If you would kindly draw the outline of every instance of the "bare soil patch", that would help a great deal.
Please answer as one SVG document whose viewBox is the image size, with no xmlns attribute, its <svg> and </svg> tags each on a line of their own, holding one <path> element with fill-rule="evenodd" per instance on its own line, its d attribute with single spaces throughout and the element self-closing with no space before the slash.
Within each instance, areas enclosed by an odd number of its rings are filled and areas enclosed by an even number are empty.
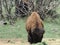
<svg viewBox="0 0 60 45">
<path fill-rule="evenodd" d="M 0 39 L 0 45 L 30 45 L 27 41 L 20 39 Z M 44 38 L 42 42 L 44 42 L 48 45 L 60 45 L 60 39 L 52 38 Z"/>
<path fill-rule="evenodd" d="M 0 39 L 0 45 L 29 45 L 29 43 L 27 41 L 19 39 Z"/>
<path fill-rule="evenodd" d="M 43 41 L 44 42 L 48 45 L 60 45 L 60 39 L 52 38 L 47 38 L 43 39 Z"/>
</svg>

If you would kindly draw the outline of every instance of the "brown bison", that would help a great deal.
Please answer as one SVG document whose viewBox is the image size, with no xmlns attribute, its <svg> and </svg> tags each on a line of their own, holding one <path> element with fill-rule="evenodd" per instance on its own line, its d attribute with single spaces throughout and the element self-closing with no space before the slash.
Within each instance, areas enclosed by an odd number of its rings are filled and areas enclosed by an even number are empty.
<svg viewBox="0 0 60 45">
<path fill-rule="evenodd" d="M 42 21 L 38 13 L 36 12 L 32 12 L 32 13 L 28 18 L 26 24 L 26 29 L 28 33 L 28 43 L 29 41 L 32 45 L 32 43 L 37 43 L 42 41 L 43 35 L 45 31 L 44 30 L 44 26 Z"/>
</svg>

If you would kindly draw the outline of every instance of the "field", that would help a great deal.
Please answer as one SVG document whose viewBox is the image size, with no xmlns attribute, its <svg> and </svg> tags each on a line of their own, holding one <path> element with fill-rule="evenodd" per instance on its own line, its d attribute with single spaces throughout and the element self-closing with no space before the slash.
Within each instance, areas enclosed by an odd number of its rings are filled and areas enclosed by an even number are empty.
<svg viewBox="0 0 60 45">
<path fill-rule="evenodd" d="M 17 22 L 13 25 L 6 24 L 8 25 L 6 25 L 0 24 L 0 44 L 2 45 L 6 45 L 4 44 L 9 45 L 29 45 L 28 41 L 27 40 L 27 33 L 25 28 L 26 18 L 21 19 L 17 20 Z M 50 22 L 44 21 L 45 32 L 44 37 L 42 43 L 39 43 L 35 45 L 41 45 L 39 44 L 43 45 L 43 43 L 47 43 L 44 45 L 54 45 L 52 44 L 56 45 L 60 45 L 60 24 L 58 23 L 59 24 L 52 22 L 54 23 Z M 33 43 L 33 45 L 34 45 L 34 44 Z"/>
<path fill-rule="evenodd" d="M 10 25 L 9 22 L 10 21 L 5 21 L 9 24 L 5 25 L 3 25 L 3 20 L 2 22 L 0 18 L 0 45 L 30 45 L 32 44 L 29 44 L 28 40 L 26 39 L 28 39 L 26 29 L 25 27 L 27 26 L 25 26 L 27 17 L 26 17 L 24 18 L 17 19 L 17 20 L 14 25 Z M 58 15 L 57 14 L 58 17 L 54 19 L 53 19 L 50 17 L 48 17 L 43 21 L 44 25 L 45 33 L 43 39 L 41 43 L 33 44 L 31 45 L 56 45 L 60 45 L 60 4 L 59 6 L 53 9 L 54 10 L 56 11 Z M 3 4 L 2 5 L 2 13 L 5 18 L 7 16 L 7 12 L 8 12 L 5 8 Z M 15 3 L 11 11 L 11 16 L 15 16 Z M 9 10 L 9 3 L 7 7 L 8 7 Z M 5 20 L 7 19 L 2 19 Z M 43 2 L 44 2 L 44 1 L 43 0 Z M 2 3 L 3 3 L 3 2 L 2 1 Z M 4 4 L 5 4 L 5 3 L 4 2 Z M 0 3 L 0 5 L 1 5 L 1 4 Z M 50 5 L 50 4 L 49 3 L 49 5 Z M 53 14 L 53 16 L 54 16 L 54 15 Z"/>
</svg>

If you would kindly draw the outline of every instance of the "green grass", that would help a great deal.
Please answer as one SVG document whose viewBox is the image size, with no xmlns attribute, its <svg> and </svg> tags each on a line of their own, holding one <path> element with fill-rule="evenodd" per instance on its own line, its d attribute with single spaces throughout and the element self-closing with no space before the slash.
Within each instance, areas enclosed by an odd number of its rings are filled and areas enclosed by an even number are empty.
<svg viewBox="0 0 60 45">
<path fill-rule="evenodd" d="M 22 38 L 26 39 L 27 35 L 25 28 L 25 24 L 24 20 L 20 19 L 22 20 L 17 21 L 15 25 L 14 26 L 10 25 L 0 25 L 0 38 Z"/>
<path fill-rule="evenodd" d="M 44 23 L 45 27 L 45 33 L 44 37 L 47 38 L 60 38 L 60 25 L 52 23 L 45 23 L 47 22 Z"/>
<path fill-rule="evenodd" d="M 25 18 L 23 19 L 17 20 L 17 22 L 13 25 L 8 25 L 10 24 L 6 25 L 0 25 L 0 39 L 8 39 L 11 38 L 9 39 L 14 38 L 21 38 L 25 40 L 27 40 L 27 33 L 25 28 L 25 24 L 26 20 Z M 49 21 L 44 21 L 44 25 L 45 31 L 44 38 L 60 38 L 60 19 L 57 19 L 53 20 L 53 24 L 50 19 L 46 19 Z M 56 12 L 59 14 L 60 14 L 60 7 L 59 5 L 56 9 Z M 2 10 L 3 8 L 3 15 L 6 16 L 5 14 L 6 14 L 5 8 L 3 6 Z M 11 9 L 11 14 L 14 15 L 15 7 L 13 7 L 12 11 Z M 39 44 L 35 44 L 38 45 L 44 45 L 41 43 L 37 43 Z M 34 43 L 33 45 L 35 45 Z M 59 15 L 59 16 L 60 16 L 60 15 Z"/>
<path fill-rule="evenodd" d="M 21 19 L 17 21 L 14 26 L 10 25 L 0 25 L 0 38 L 20 38 L 27 39 L 27 33 L 25 28 L 25 24 L 26 20 L 22 19 Z M 44 22 L 45 31 L 44 38 L 60 38 L 60 24 L 51 23 L 47 22 Z"/>
<path fill-rule="evenodd" d="M 56 9 L 56 11 L 59 15 L 60 13 L 60 7 L 59 5 Z"/>
<path fill-rule="evenodd" d="M 15 39 L 13 38 L 19 39 L 17 38 L 23 39 L 23 43 L 22 44 L 24 45 L 25 44 L 24 41 L 24 39 L 26 43 L 27 37 L 27 33 L 25 27 L 26 19 L 24 18 L 25 19 L 21 19 L 17 20 L 15 24 L 13 25 L 8 25 L 10 24 L 6 25 L 0 25 L 0 39 Z M 44 38 L 60 38 L 60 24 L 58 24 L 50 22 L 44 22 L 44 26 L 45 30 Z M 31 44 L 34 45 L 45 45 L 42 43 L 38 43 L 36 44 Z M 47 44 L 46 43 L 46 45 L 47 45 Z"/>
</svg>

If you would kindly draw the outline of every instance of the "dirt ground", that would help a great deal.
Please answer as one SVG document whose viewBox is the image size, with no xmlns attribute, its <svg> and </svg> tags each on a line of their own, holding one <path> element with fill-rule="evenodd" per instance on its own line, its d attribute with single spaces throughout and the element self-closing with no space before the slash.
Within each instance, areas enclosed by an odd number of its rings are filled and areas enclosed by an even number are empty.
<svg viewBox="0 0 60 45">
<path fill-rule="evenodd" d="M 26 41 L 21 40 L 23 39 L 0 39 L 0 45 L 31 45 Z M 48 45 L 60 45 L 60 39 L 47 38 L 45 38 L 41 41 L 44 42 Z"/>
<path fill-rule="evenodd" d="M 21 39 L 0 39 L 0 45 L 29 45 L 29 44 L 26 40 L 26 42 Z"/>
<path fill-rule="evenodd" d="M 44 42 L 48 45 L 60 45 L 60 39 L 55 39 L 57 38 L 53 39 L 55 38 L 46 38 L 42 40 L 44 41 L 42 42 Z"/>
</svg>

